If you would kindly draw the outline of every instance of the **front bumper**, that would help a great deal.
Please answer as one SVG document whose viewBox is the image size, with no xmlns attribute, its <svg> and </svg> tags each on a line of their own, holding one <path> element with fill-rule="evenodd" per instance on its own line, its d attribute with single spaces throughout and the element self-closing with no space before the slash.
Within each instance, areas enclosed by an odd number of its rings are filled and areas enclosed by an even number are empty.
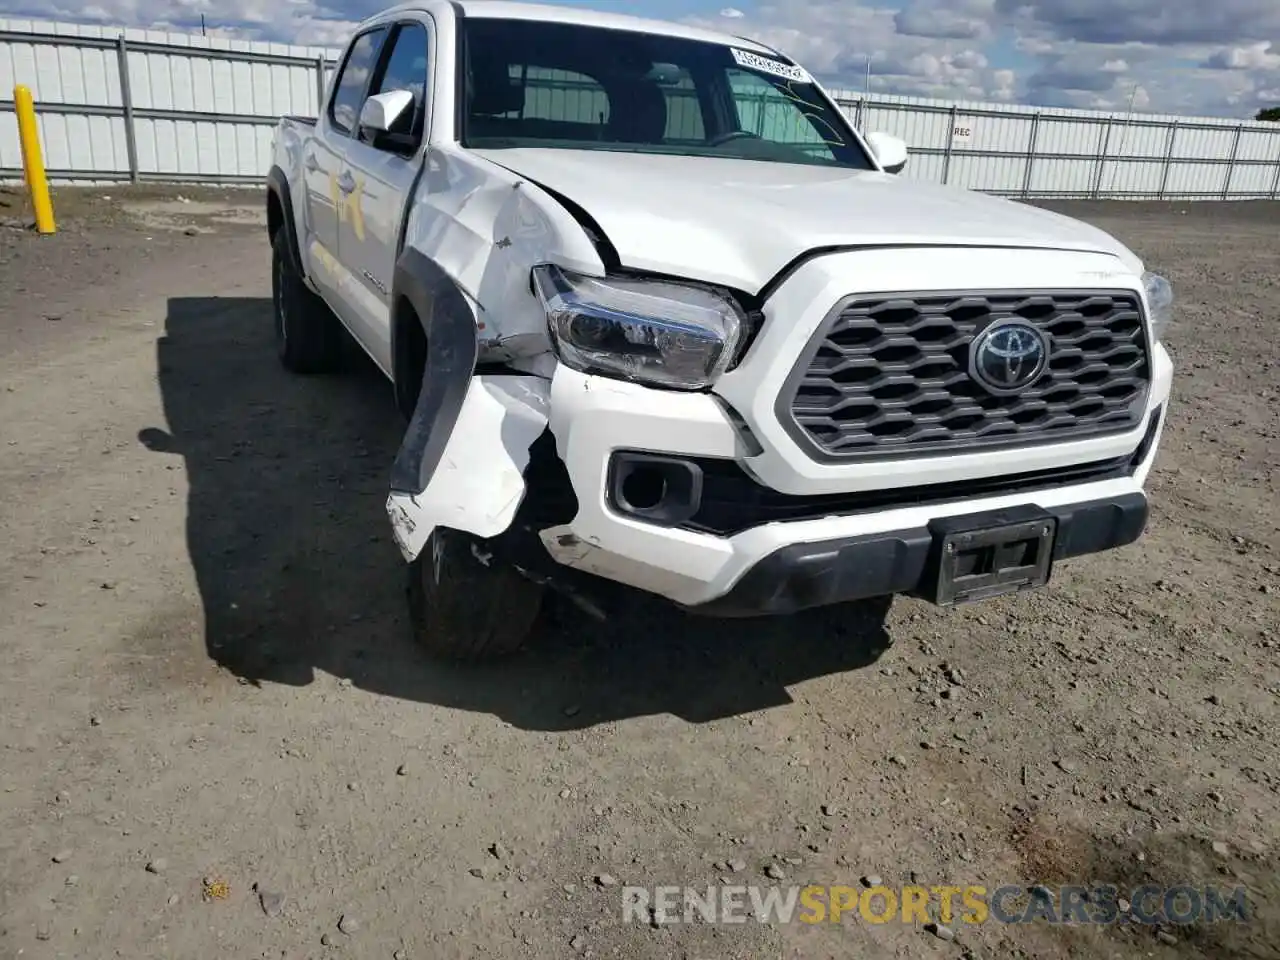
<svg viewBox="0 0 1280 960">
<path fill-rule="evenodd" d="M 802 609 L 895 594 L 909 594 L 937 602 L 935 575 L 937 534 L 926 525 L 916 528 L 782 547 L 759 560 L 725 595 L 689 609 L 693 612 L 725 617 L 791 613 Z M 1107 499 L 1059 506 L 1045 512 L 1056 521 L 1057 532 L 1052 553 L 1052 562 L 1121 547 L 1137 540 L 1145 528 L 1148 512 L 1146 496 L 1138 492 Z"/>
<path fill-rule="evenodd" d="M 1141 298 L 1141 282 L 1111 256 L 1047 250 L 930 249 L 903 256 L 902 250 L 861 250 L 821 256 L 797 266 L 766 299 L 766 322 L 739 365 L 720 379 L 711 393 L 684 394 L 557 369 L 550 389 L 549 425 L 578 503 L 574 518 L 539 530 L 541 539 L 554 561 L 648 591 L 690 607 L 770 611 L 872 594 L 922 591 L 922 532 L 949 518 L 1031 507 L 1062 521 L 1059 558 L 1120 545 L 1140 535 L 1145 518 L 1143 485 L 1158 446 L 1170 389 L 1172 362 L 1158 343 L 1149 351 L 1150 385 L 1138 423 L 1123 432 L 1009 447 L 826 463 L 799 446 L 774 409 L 802 353 L 835 304 L 853 290 L 917 290 L 923 276 L 931 289 L 1004 289 L 1012 276 L 1026 289 L 1130 289 Z M 722 509 L 715 515 L 631 510 L 618 496 L 618 459 L 627 453 L 712 461 L 701 477 L 733 480 L 761 510 L 744 521 Z M 720 506 L 740 499 L 720 491 Z M 682 487 L 688 480 L 673 472 L 668 477 Z"/>
<path fill-rule="evenodd" d="M 1032 505 L 1057 517 L 1064 524 L 1055 560 L 1121 545 L 1139 537 L 1146 517 L 1143 484 L 1157 451 L 1169 394 L 1172 364 L 1158 344 L 1153 352 L 1153 376 L 1144 417 L 1138 428 L 1123 435 L 1036 448 L 1035 467 L 1069 467 L 1093 460 L 1136 456 L 1134 464 L 1120 475 L 1029 490 L 913 499 L 910 492 L 936 486 L 950 458 L 867 465 L 879 480 L 872 491 L 904 490 L 897 503 L 750 526 L 728 535 L 627 515 L 610 502 L 610 469 L 619 451 L 647 451 L 672 457 L 716 458 L 748 465 L 758 461 L 762 450 L 752 431 L 719 398 L 706 394 L 680 394 L 557 368 L 551 387 L 549 425 L 578 503 L 573 520 L 540 530 L 540 540 L 557 563 L 663 596 L 685 606 L 714 610 L 710 603 L 724 598 L 720 608 L 762 611 L 794 609 L 805 595 L 848 599 L 880 593 L 920 592 L 919 532 L 940 519 Z M 987 478 L 1017 473 L 1001 461 L 988 463 Z M 822 561 L 811 559 L 833 550 L 848 560 Z M 823 495 L 831 488 L 817 480 L 808 489 Z M 965 469 L 957 479 L 982 490 Z M 855 566 L 866 566 L 864 573 L 850 574 Z"/>
</svg>

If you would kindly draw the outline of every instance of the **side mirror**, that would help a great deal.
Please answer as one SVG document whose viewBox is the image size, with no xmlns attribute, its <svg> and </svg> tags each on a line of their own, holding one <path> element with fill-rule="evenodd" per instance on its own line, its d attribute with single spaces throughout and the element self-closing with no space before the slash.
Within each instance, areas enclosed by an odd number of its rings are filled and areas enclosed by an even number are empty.
<svg viewBox="0 0 1280 960">
<path fill-rule="evenodd" d="M 375 133 L 389 133 L 395 125 L 414 104 L 414 95 L 408 90 L 394 90 L 369 97 L 362 107 L 359 120 L 360 127 Z"/>
<path fill-rule="evenodd" d="M 897 174 L 905 167 L 908 156 L 908 147 L 902 139 L 883 132 L 875 132 L 868 135 L 866 139 L 882 169 L 888 173 Z"/>
</svg>

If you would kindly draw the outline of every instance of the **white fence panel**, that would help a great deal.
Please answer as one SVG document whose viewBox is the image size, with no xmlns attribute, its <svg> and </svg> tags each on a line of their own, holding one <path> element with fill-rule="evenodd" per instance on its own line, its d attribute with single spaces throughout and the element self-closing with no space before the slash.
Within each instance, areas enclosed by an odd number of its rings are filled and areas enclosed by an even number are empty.
<svg viewBox="0 0 1280 960">
<path fill-rule="evenodd" d="M 1166 193 L 1171 198 L 1192 198 L 1208 193 L 1214 196 L 1221 196 L 1224 177 L 1228 168 L 1226 165 L 1211 163 L 1173 163 L 1171 167 Z"/>
<path fill-rule="evenodd" d="M 0 179 L 21 176 L 21 159 L 10 92 L 16 83 L 30 86 L 36 99 L 47 165 L 52 179 L 189 180 L 242 183 L 261 180 L 269 164 L 272 125 L 281 114 L 315 115 L 340 51 L 283 44 L 237 41 L 183 34 L 0 18 Z M 883 131 L 904 138 L 912 152 L 904 177 L 1020 197 L 1116 197 L 1186 199 L 1275 198 L 1280 190 L 1280 126 L 1256 122 L 933 100 L 832 89 L 845 114 L 863 131 Z M 571 103 L 582 93 L 561 78 L 536 94 L 550 102 Z"/>
<path fill-rule="evenodd" d="M 1218 159 L 1227 160 L 1230 156 L 1235 133 L 1232 128 L 1208 127 L 1191 128 L 1182 123 L 1175 145 L 1174 157 L 1194 159 Z"/>
<path fill-rule="evenodd" d="M 1133 160 L 1124 160 L 1109 160 L 1102 166 L 1102 178 L 1099 188 L 1100 194 L 1136 198 L 1157 198 L 1163 176 L 1163 162 L 1143 159 Z"/>
<path fill-rule="evenodd" d="M 1086 197 L 1092 195 L 1095 179 L 1094 165 L 1084 163 L 1076 159 L 1051 158 L 1049 159 L 1037 159 L 1033 166 L 1028 195 L 1046 197 Z"/>
<path fill-rule="evenodd" d="M 1087 123 L 1046 113 L 1042 115 L 1038 130 L 1037 151 L 1049 155 L 1075 155 L 1092 158 L 1100 154 L 1107 125 L 1105 120 Z"/>
<path fill-rule="evenodd" d="M 1244 166 L 1236 166 L 1232 171 L 1228 195 L 1258 199 L 1270 197 L 1277 171 L 1270 166 L 1259 164 Z"/>
<path fill-rule="evenodd" d="M 1241 161 L 1256 162 L 1267 162 L 1280 156 L 1280 124 L 1274 124 L 1274 132 L 1254 129 L 1247 129 L 1243 131 L 1239 145 L 1237 159 Z"/>
</svg>

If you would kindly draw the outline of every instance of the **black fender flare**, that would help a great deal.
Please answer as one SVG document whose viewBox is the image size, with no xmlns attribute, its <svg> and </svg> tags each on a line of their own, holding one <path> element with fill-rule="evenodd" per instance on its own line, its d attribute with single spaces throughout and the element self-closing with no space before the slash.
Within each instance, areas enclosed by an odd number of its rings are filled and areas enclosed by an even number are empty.
<svg viewBox="0 0 1280 960">
<path fill-rule="evenodd" d="M 267 177 L 268 206 L 273 195 L 280 203 L 283 216 L 282 228 L 286 234 L 286 245 L 292 264 L 300 276 L 305 276 L 296 229 L 296 221 L 293 209 L 289 182 L 286 173 L 277 165 L 273 165 Z"/>
<path fill-rule="evenodd" d="M 417 249 L 406 248 L 397 259 L 392 286 L 392 350 L 397 396 L 401 396 L 401 383 L 409 374 L 402 357 L 405 352 L 402 329 L 406 319 L 399 306 L 406 301 L 416 313 L 426 338 L 427 348 L 417 399 L 402 444 L 391 469 L 391 491 L 414 495 L 423 492 L 435 471 L 455 425 L 477 364 L 479 348 L 475 315 L 470 303 L 451 275 Z"/>
</svg>

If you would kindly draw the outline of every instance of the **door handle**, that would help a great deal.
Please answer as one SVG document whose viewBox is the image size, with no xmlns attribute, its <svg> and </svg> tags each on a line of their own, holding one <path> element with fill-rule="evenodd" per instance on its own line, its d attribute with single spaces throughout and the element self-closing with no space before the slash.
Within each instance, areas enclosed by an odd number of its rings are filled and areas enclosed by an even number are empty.
<svg viewBox="0 0 1280 960">
<path fill-rule="evenodd" d="M 304 162 L 306 170 L 310 172 L 314 172 L 319 171 L 320 167 L 314 153 L 307 153 Z"/>
<path fill-rule="evenodd" d="M 339 189 L 345 194 L 349 194 L 355 190 L 356 185 L 354 177 L 349 170 L 342 173 L 337 182 Z"/>
</svg>

